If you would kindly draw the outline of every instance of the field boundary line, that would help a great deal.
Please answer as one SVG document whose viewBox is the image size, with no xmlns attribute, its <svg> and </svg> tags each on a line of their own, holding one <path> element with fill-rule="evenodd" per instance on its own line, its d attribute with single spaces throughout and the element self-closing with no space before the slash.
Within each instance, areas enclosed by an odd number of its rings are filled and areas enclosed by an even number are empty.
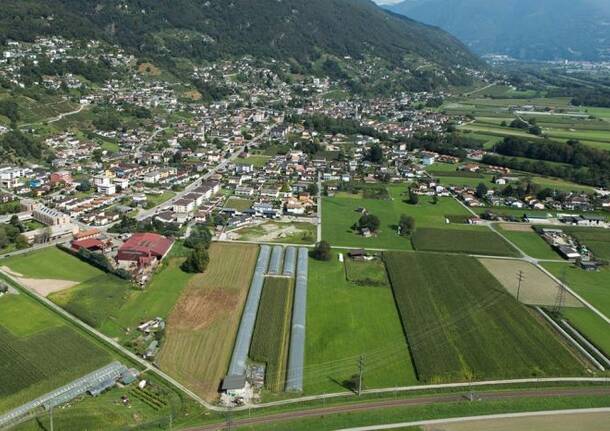
<svg viewBox="0 0 610 431">
<path fill-rule="evenodd" d="M 475 416 L 471 416 L 451 418 L 398 423 L 381 425 L 349 428 L 344 428 L 338 431 L 373 431 L 380 430 L 399 429 L 407 427 L 412 427 L 434 425 L 441 425 L 445 424 L 487 420 L 500 419 L 505 419 L 531 417 L 553 416 L 562 415 L 580 414 L 605 413 L 610 413 L 610 406 L 603 408 L 592 408 L 574 409 L 539 411 L 530 412 L 510 413 Z"/>
</svg>

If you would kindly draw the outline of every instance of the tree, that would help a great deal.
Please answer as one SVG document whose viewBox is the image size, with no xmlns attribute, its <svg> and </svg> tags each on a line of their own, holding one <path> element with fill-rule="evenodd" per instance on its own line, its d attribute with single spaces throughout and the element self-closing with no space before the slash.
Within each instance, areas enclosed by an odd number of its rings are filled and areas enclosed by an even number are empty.
<svg viewBox="0 0 610 431">
<path fill-rule="evenodd" d="M 417 205 L 419 202 L 419 197 L 418 195 L 413 188 L 410 188 L 409 191 L 409 198 L 408 203 L 412 205 Z"/>
<path fill-rule="evenodd" d="M 12 216 L 9 222 L 10 225 L 18 229 L 20 233 L 23 233 L 25 230 L 25 228 L 21 222 L 18 216 L 16 214 Z"/>
<path fill-rule="evenodd" d="M 373 163 L 381 163 L 383 160 L 383 151 L 380 145 L 376 143 L 369 149 L 365 159 Z"/>
<path fill-rule="evenodd" d="M 207 226 L 198 225 L 193 228 L 189 237 L 185 240 L 184 245 L 189 248 L 194 249 L 201 247 L 207 249 L 209 248 L 212 238 L 212 234 Z"/>
<path fill-rule="evenodd" d="M 476 196 L 480 199 L 482 199 L 486 197 L 488 192 L 488 187 L 483 183 L 479 183 L 479 184 L 476 189 Z"/>
<path fill-rule="evenodd" d="M 369 213 L 362 215 L 358 222 L 358 227 L 362 230 L 368 228 L 371 232 L 375 232 L 379 229 L 380 225 L 380 219 L 376 216 Z"/>
<path fill-rule="evenodd" d="M 25 236 L 21 234 L 19 235 L 18 235 L 15 241 L 15 245 L 17 249 L 21 250 L 22 249 L 28 248 L 31 246 L 30 245 Z"/>
<path fill-rule="evenodd" d="M 317 260 L 325 261 L 329 261 L 332 257 L 332 250 L 330 244 L 326 241 L 321 241 L 316 244 L 314 248 L 310 253 L 311 257 Z"/>
<path fill-rule="evenodd" d="M 189 273 L 202 273 L 206 270 L 209 263 L 209 255 L 207 250 L 203 247 L 196 247 L 191 253 L 185 262 L 181 266 L 182 270 Z"/>
<path fill-rule="evenodd" d="M 407 236 L 412 234 L 415 229 L 416 222 L 414 218 L 410 216 L 404 214 L 400 216 L 399 227 L 399 233 L 404 236 Z"/>
</svg>

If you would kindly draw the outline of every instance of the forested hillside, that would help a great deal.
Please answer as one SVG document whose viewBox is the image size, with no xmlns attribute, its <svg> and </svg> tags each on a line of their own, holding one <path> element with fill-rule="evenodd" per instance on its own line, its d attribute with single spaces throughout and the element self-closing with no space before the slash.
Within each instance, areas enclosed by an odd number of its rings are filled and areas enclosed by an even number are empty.
<svg viewBox="0 0 610 431">
<path fill-rule="evenodd" d="M 0 9 L 0 40 L 31 40 L 40 35 L 59 35 L 78 38 L 103 38 L 146 55 L 193 58 L 211 60 L 226 56 L 251 54 L 256 56 L 292 59 L 302 64 L 316 59 L 322 53 L 359 58 L 368 52 L 394 63 L 398 63 L 408 60 L 424 59 L 440 66 L 450 73 L 454 66 L 479 66 L 479 61 L 456 39 L 444 32 L 383 10 L 368 0 L 231 0 L 120 0 L 6 0 Z"/>
</svg>

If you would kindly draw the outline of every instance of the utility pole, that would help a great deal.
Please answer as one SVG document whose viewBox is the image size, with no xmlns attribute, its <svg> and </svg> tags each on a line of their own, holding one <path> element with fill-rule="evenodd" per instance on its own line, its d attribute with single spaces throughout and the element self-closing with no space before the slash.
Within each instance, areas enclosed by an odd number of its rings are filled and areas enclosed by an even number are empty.
<svg viewBox="0 0 610 431">
<path fill-rule="evenodd" d="M 358 396 L 360 396 L 362 392 L 362 387 L 364 370 L 365 362 L 365 357 L 366 356 L 362 355 L 359 357 L 358 364 L 359 371 L 358 388 Z"/>
<path fill-rule="evenodd" d="M 231 431 L 232 429 L 232 407 L 229 407 L 228 411 L 227 412 L 227 422 L 226 429 L 227 431 Z"/>
<path fill-rule="evenodd" d="M 50 431 L 54 431 L 53 416 L 53 406 L 51 403 L 49 411 L 50 419 Z"/>
<path fill-rule="evenodd" d="M 517 301 L 519 301 L 521 287 L 522 285 L 522 283 L 525 277 L 523 272 L 524 271 L 520 270 L 517 275 L 518 281 L 517 295 L 516 296 Z"/>
</svg>

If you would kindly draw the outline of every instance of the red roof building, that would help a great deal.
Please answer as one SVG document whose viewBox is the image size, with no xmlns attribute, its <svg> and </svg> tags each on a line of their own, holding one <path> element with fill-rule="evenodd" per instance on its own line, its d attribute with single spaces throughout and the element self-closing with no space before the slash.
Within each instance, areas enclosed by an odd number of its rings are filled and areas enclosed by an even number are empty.
<svg viewBox="0 0 610 431">
<path fill-rule="evenodd" d="M 87 239 L 77 240 L 73 240 L 71 243 L 72 249 L 78 252 L 82 248 L 92 251 L 104 250 L 106 246 L 101 240 L 93 238 L 89 238 Z"/>
<path fill-rule="evenodd" d="M 117 255 L 117 261 L 131 262 L 135 262 L 140 266 L 146 266 L 155 260 L 161 260 L 169 251 L 173 243 L 173 241 L 161 235 L 153 233 L 136 233 L 129 238 L 120 248 Z"/>
</svg>

